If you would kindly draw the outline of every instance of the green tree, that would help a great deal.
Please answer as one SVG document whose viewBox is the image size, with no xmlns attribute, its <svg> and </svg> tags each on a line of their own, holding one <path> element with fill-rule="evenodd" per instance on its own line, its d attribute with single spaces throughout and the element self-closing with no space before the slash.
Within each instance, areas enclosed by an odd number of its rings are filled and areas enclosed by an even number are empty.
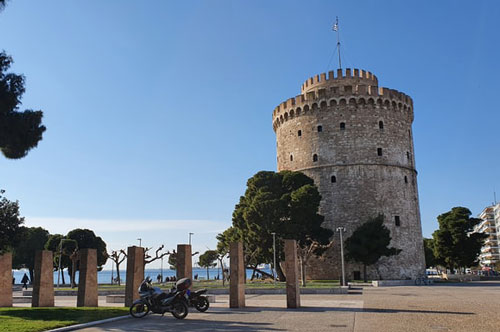
<svg viewBox="0 0 500 332">
<path fill-rule="evenodd" d="M 426 268 L 433 267 L 437 266 L 437 261 L 435 256 L 434 253 L 434 239 L 424 238 L 423 241 L 425 258 Z"/>
<path fill-rule="evenodd" d="M 169 256 L 168 261 L 169 266 L 170 264 L 170 269 L 175 270 L 176 270 L 177 262 L 177 254 L 175 249 L 173 249 Z"/>
<path fill-rule="evenodd" d="M 383 256 L 390 256 L 399 254 L 402 251 L 393 247 L 388 247 L 391 240 L 390 232 L 388 228 L 383 225 L 384 218 L 382 214 L 370 219 L 356 229 L 353 233 L 345 242 L 345 246 L 347 253 L 347 259 L 363 264 L 364 281 L 367 281 L 366 267 L 375 264 Z"/>
<path fill-rule="evenodd" d="M 45 249 L 53 252 L 54 256 L 54 269 L 56 272 L 59 268 L 59 260 L 61 260 L 60 264 L 61 268 L 62 283 L 65 284 L 64 268 L 68 268 L 68 272 L 69 274 L 72 287 L 74 287 L 74 283 L 73 279 L 74 275 L 72 275 L 71 271 L 71 267 L 76 263 L 77 255 L 77 244 L 75 240 L 67 239 L 63 235 L 59 234 L 53 234 L 55 235 L 50 235 L 45 245 Z"/>
<path fill-rule="evenodd" d="M 457 268 L 461 269 L 467 267 L 475 265 L 485 238 L 489 235 L 481 233 L 472 233 L 475 225 L 480 223 L 482 219 L 476 218 L 471 218 L 471 211 L 464 207 L 454 207 L 449 211 L 438 216 L 439 229 L 433 233 L 434 245 L 434 252 L 437 262 L 451 270 Z"/>
<path fill-rule="evenodd" d="M 283 248 L 280 242 L 284 239 L 296 239 L 301 253 L 312 252 L 317 255 L 321 254 L 325 246 L 329 244 L 332 231 L 321 226 L 325 218 L 318 213 L 321 197 L 312 179 L 299 172 L 284 171 L 279 173 L 268 171 L 261 171 L 248 180 L 245 195 L 241 197 L 233 213 L 233 225 L 224 232 L 218 235 L 218 253 L 228 252 L 229 243 L 236 241 L 242 241 L 244 245 L 245 259 L 246 264 L 255 271 L 259 264 L 273 262 L 273 239 L 272 232 L 276 233 L 277 243 L 277 259 L 281 262 L 284 258 Z M 285 279 L 279 263 L 276 268 L 281 281 Z M 302 262 L 306 261 L 307 257 L 303 257 Z"/>
<path fill-rule="evenodd" d="M 4 194 L 5 190 L 0 190 L 0 254 L 11 249 L 11 247 L 16 245 L 19 238 L 18 234 L 24 221 L 24 218 L 19 216 L 19 203 L 10 201 L 2 195 Z"/>
<path fill-rule="evenodd" d="M 208 250 L 203 253 L 203 254 L 199 256 L 199 260 L 198 265 L 207 269 L 207 280 L 209 280 L 209 268 L 211 267 L 215 267 L 216 265 L 216 261 L 218 258 L 218 252 L 215 250 Z"/>
<path fill-rule="evenodd" d="M 0 150 L 6 158 L 13 159 L 19 159 L 25 157 L 30 150 L 37 146 L 38 142 L 42 139 L 42 135 L 46 128 L 41 124 L 43 115 L 43 111 L 35 111 L 31 110 L 19 111 L 22 96 L 25 91 L 25 76 L 7 72 L 13 62 L 12 58 L 2 51 L 0 54 Z M 6 3 L 0 3 L 0 8 Z"/>
<path fill-rule="evenodd" d="M 37 250 L 43 250 L 46 243 L 49 237 L 49 232 L 41 227 L 22 227 L 19 233 L 19 243 L 14 247 L 13 256 L 13 269 L 27 268 L 29 271 L 31 283 L 33 280 L 34 272 L 35 254 Z"/>
<path fill-rule="evenodd" d="M 67 234 L 65 238 L 71 239 L 76 241 L 77 246 L 78 250 L 87 248 L 96 249 L 97 253 L 97 259 L 98 271 L 101 271 L 103 266 L 106 262 L 108 258 L 106 244 L 101 237 L 96 236 L 92 230 L 86 229 L 74 229 Z M 78 263 L 74 269 L 77 270 L 79 269 Z M 70 274 L 73 274 L 73 268 L 71 268 Z"/>
</svg>

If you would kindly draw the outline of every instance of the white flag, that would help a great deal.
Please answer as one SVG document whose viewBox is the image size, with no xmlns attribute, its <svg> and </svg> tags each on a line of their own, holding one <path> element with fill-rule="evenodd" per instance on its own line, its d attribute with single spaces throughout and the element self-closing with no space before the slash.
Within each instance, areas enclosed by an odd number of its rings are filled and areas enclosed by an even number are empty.
<svg viewBox="0 0 500 332">
<path fill-rule="evenodd" d="M 336 22 L 333 26 L 333 31 L 338 31 L 338 25 Z"/>
</svg>

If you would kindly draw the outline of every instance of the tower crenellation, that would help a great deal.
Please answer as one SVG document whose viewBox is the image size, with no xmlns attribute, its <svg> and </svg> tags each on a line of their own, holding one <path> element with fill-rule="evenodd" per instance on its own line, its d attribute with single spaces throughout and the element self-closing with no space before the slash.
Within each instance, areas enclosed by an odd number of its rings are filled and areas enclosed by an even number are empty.
<svg viewBox="0 0 500 332">
<path fill-rule="evenodd" d="M 331 71 L 309 78 L 301 87 L 301 94 L 282 102 L 273 110 L 273 128 L 276 134 L 278 170 L 290 170 L 301 171 L 313 178 L 322 196 L 320 211 L 325 217 L 325 226 L 334 229 L 340 226 L 346 227 L 348 235 L 364 221 L 381 213 L 386 217 L 385 223 L 392 235 L 391 245 L 404 250 L 398 256 L 381 260 L 375 270 L 371 269 L 372 278 L 379 271 L 385 274 L 384 278 L 394 278 L 413 277 L 423 272 L 423 250 L 414 154 L 412 126 L 413 118 L 413 102 L 410 96 L 396 90 L 378 86 L 378 78 L 369 71 L 355 69 Z M 339 278 L 338 262 L 339 248 L 338 244 L 310 265 L 310 276 L 314 278 Z M 359 273 L 360 267 L 350 263 L 348 270 L 352 273 Z"/>
</svg>

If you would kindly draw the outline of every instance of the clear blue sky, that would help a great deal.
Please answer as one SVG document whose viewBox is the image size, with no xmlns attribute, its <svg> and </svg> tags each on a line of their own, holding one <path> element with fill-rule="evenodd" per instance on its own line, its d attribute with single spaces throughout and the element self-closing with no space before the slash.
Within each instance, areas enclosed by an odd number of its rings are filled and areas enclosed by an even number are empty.
<svg viewBox="0 0 500 332">
<path fill-rule="evenodd" d="M 428 237 L 437 227 L 436 216 L 458 205 L 469 207 L 475 215 L 492 202 L 494 187 L 500 193 L 500 180 L 498 83 L 500 51 L 498 32 L 499 3 L 492 1 L 202 1 L 34 1 L 11 0 L 0 16 L 0 47 L 15 58 L 13 71 L 27 76 L 23 108 L 43 109 L 47 130 L 39 147 L 19 161 L 0 159 L 0 187 L 7 190 L 7 197 L 19 200 L 28 226 L 42 225 L 52 232 L 63 232 L 78 227 L 92 228 L 114 249 L 137 243 L 139 236 L 147 246 L 164 243 L 169 248 L 186 241 L 188 231 L 194 232 L 193 249 L 203 251 L 216 245 L 215 235 L 230 225 L 233 208 L 244 191 L 246 180 L 258 170 L 276 170 L 275 136 L 272 128 L 272 111 L 277 104 L 298 93 L 305 78 L 337 67 L 331 59 L 336 37 L 331 29 L 335 16 L 339 15 L 345 66 L 368 69 L 378 76 L 380 85 L 400 90 L 413 97 L 415 109 L 414 133 L 423 233 Z"/>
</svg>

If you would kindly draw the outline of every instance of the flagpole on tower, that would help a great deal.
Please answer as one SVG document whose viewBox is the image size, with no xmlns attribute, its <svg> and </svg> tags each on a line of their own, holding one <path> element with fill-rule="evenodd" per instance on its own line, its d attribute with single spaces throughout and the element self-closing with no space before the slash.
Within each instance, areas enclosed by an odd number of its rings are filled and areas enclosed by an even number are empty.
<svg viewBox="0 0 500 332">
<path fill-rule="evenodd" d="M 341 63 L 341 59 L 340 46 L 341 46 L 340 41 L 339 31 L 338 16 L 336 18 L 336 22 L 333 27 L 333 31 L 336 31 L 337 33 L 337 45 L 338 53 L 339 65 L 339 69 L 342 69 Z"/>
</svg>

